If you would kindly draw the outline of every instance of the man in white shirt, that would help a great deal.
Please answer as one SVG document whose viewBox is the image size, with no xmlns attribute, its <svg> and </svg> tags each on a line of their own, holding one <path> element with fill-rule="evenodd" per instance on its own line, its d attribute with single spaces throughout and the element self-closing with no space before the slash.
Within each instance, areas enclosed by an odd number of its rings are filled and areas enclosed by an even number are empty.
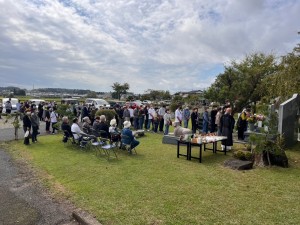
<svg viewBox="0 0 300 225">
<path fill-rule="evenodd" d="M 182 107 L 180 106 L 176 109 L 175 114 L 175 123 L 178 123 L 180 126 L 182 122 L 182 110 L 181 112 Z"/>
<path fill-rule="evenodd" d="M 163 132 L 164 120 L 164 116 L 166 111 L 166 107 L 164 105 L 160 107 L 158 111 L 159 125 L 159 131 L 162 132 Z"/>
<path fill-rule="evenodd" d="M 73 123 L 71 127 L 71 131 L 75 140 L 81 140 L 82 136 L 83 135 L 92 137 L 89 135 L 88 135 L 81 130 L 78 124 L 78 118 L 74 118 L 73 121 Z"/>
<path fill-rule="evenodd" d="M 154 130 L 153 123 L 153 119 L 156 114 L 155 109 L 154 110 L 153 106 L 152 104 L 148 110 L 148 115 L 149 115 L 148 119 L 147 130 L 150 131 L 150 124 L 152 124 L 152 130 Z"/>
</svg>

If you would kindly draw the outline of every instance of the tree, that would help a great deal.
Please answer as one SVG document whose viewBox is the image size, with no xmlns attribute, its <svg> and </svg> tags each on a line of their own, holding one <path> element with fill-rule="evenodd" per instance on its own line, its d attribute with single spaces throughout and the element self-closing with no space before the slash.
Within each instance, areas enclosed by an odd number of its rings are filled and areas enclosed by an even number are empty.
<svg viewBox="0 0 300 225">
<path fill-rule="evenodd" d="M 245 59 L 240 62 L 232 61 L 231 65 L 225 67 L 224 73 L 218 75 L 217 79 L 205 93 L 205 98 L 206 98 L 212 101 L 217 101 L 223 104 L 227 98 L 236 106 L 236 111 L 240 111 L 244 107 L 250 103 L 248 102 L 256 102 L 260 100 L 264 94 L 266 90 L 266 86 L 264 85 L 263 80 L 272 75 L 278 70 L 278 66 L 276 63 L 274 55 L 266 55 L 262 53 L 256 53 L 245 57 Z"/>
<path fill-rule="evenodd" d="M 86 97 L 89 98 L 97 98 L 97 93 L 93 91 L 91 91 L 87 93 Z"/>
<path fill-rule="evenodd" d="M 282 57 L 278 69 L 274 75 L 264 80 L 265 90 L 265 94 L 268 99 L 273 99 L 281 95 L 283 101 L 292 96 L 295 93 L 300 93 L 300 78 L 299 74 L 300 68 L 300 43 L 293 49 L 293 51 Z"/>
<path fill-rule="evenodd" d="M 159 90 L 148 89 L 141 97 L 142 100 L 154 100 L 152 101 L 159 100 L 167 100 L 171 99 L 171 95 L 169 91 Z"/>
<path fill-rule="evenodd" d="M 111 86 L 114 91 L 112 94 L 113 97 L 115 97 L 120 100 L 121 96 L 121 94 L 126 94 L 130 87 L 128 83 L 124 83 L 123 85 L 117 82 L 115 82 L 115 84 L 114 82 L 112 86 Z"/>
</svg>

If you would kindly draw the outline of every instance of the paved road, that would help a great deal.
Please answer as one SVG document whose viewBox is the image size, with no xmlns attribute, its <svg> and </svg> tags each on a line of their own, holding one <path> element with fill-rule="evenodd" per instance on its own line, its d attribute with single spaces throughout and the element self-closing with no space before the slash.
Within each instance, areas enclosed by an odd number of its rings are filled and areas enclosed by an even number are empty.
<svg viewBox="0 0 300 225">
<path fill-rule="evenodd" d="M 0 150 L 0 221 L 0 225 L 14 225 L 18 224 L 27 225 L 54 225 L 52 224 L 65 225 L 78 224 L 71 218 L 72 206 L 62 200 L 59 202 L 53 198 L 41 186 L 26 167 L 20 163 L 13 162 L 8 153 L 1 149 Z"/>
<path fill-rule="evenodd" d="M 7 141 L 14 140 L 15 138 L 14 132 L 15 132 L 14 128 L 3 128 L 1 129 L 0 130 L 0 141 Z M 22 126 L 19 130 L 18 128 L 18 139 L 23 139 L 24 135 L 24 132 Z M 45 135 L 46 134 L 45 129 L 45 123 L 41 123 L 39 132 L 40 130 L 41 135 Z"/>
<path fill-rule="evenodd" d="M 14 225 L 18 224 L 27 225 L 72 225 L 79 224 L 71 218 L 73 207 L 65 201 L 61 200 L 57 201 L 49 194 L 47 190 L 44 190 L 27 166 L 19 162 L 13 161 L 8 153 L 4 150 L 0 148 L 0 225 Z M 7 141 L 14 140 L 14 128 L 2 128 L 0 131 L 0 141 Z M 45 125 L 43 122 L 40 127 L 41 136 L 45 134 Z M 22 129 L 19 129 L 19 139 L 23 139 L 24 133 Z"/>
</svg>

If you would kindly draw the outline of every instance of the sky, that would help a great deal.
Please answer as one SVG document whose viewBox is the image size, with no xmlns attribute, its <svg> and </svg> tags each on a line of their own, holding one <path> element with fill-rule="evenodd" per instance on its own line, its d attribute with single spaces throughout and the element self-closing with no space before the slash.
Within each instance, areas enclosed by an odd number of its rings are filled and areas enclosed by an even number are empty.
<svg viewBox="0 0 300 225">
<path fill-rule="evenodd" d="M 167 90 L 171 92 L 195 90 L 207 88 L 232 60 L 241 60 L 248 54 L 259 52 L 281 56 L 291 51 L 299 42 L 300 0 L 0 0 L 0 86 L 16 86 L 29 89 L 50 87 L 57 88 L 86 89 L 109 92 L 115 82 L 128 83 L 132 92 L 141 94 L 148 90 Z"/>
</svg>

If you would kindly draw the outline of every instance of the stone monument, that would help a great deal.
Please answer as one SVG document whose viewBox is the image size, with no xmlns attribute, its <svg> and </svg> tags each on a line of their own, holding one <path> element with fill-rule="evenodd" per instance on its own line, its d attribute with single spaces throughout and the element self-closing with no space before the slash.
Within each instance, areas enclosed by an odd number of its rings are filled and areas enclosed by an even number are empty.
<svg viewBox="0 0 300 225">
<path fill-rule="evenodd" d="M 286 146 L 291 146 L 296 143 L 298 134 L 299 124 L 300 99 L 300 95 L 298 94 L 294 94 L 291 98 L 281 104 L 280 104 L 278 113 L 279 115 L 278 127 L 278 131 L 279 133 L 284 135 Z"/>
</svg>

